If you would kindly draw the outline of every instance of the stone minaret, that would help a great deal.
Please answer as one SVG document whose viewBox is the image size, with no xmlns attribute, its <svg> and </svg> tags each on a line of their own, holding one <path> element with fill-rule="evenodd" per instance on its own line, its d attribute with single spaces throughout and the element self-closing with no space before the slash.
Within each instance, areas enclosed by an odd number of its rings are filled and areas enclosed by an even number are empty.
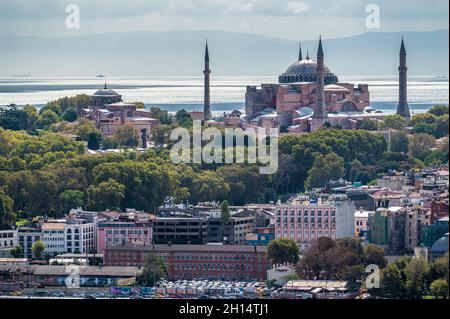
<svg viewBox="0 0 450 319">
<path fill-rule="evenodd" d="M 209 55 L 208 44 L 206 41 L 205 58 L 205 68 L 203 72 L 204 74 L 204 120 L 206 121 L 210 120 L 212 116 L 211 112 L 210 97 L 210 77 L 211 71 L 209 68 Z"/>
<path fill-rule="evenodd" d="M 321 38 L 320 37 L 317 58 L 317 91 L 316 89 L 317 95 L 317 99 L 316 106 L 313 118 L 312 129 L 314 131 L 321 127 L 325 123 L 327 116 L 327 112 L 325 106 L 325 97 L 324 88 L 325 84 L 324 77 L 325 70 L 324 61 L 324 55 L 323 51 Z"/>
<path fill-rule="evenodd" d="M 408 120 L 410 120 L 410 113 L 407 98 L 407 73 L 406 58 L 407 56 L 403 38 L 402 39 L 400 53 L 400 65 L 398 69 L 399 71 L 399 102 L 397 108 L 397 114 L 403 117 Z"/>
</svg>

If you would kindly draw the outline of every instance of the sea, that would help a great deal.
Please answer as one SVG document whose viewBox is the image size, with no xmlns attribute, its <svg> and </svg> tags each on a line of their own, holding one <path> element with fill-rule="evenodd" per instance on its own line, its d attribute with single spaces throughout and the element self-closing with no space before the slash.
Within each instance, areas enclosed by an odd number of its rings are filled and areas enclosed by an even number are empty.
<svg viewBox="0 0 450 319">
<path fill-rule="evenodd" d="M 103 88 L 106 82 L 108 87 L 115 90 L 123 96 L 123 100 L 127 102 L 143 102 L 147 108 L 154 106 L 159 107 L 173 113 L 181 109 L 189 111 L 203 109 L 203 77 L 146 77 L 120 76 L 108 77 L 22 77 L 0 78 L 0 106 L 15 104 L 20 106 L 29 104 L 39 108 L 51 101 L 68 96 L 74 96 L 78 94 L 92 94 L 98 89 Z M 219 114 L 234 110 L 244 110 L 245 104 L 245 94 L 247 85 L 259 85 L 263 83 L 277 83 L 277 78 L 272 76 L 214 76 L 211 82 L 211 102 L 213 114 Z M 408 97 L 411 113 L 425 113 L 430 107 L 436 104 L 449 104 L 449 77 L 419 76 L 409 76 L 408 81 Z M 394 113 L 396 108 L 398 96 L 398 78 L 394 76 L 340 76 L 340 82 L 368 84 L 371 97 L 371 106 L 386 113 Z"/>
</svg>

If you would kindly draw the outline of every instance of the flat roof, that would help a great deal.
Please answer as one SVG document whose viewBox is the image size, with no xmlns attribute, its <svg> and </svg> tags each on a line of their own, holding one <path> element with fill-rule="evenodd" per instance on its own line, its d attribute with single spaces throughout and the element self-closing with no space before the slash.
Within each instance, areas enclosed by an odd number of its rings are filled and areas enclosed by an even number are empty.
<svg viewBox="0 0 450 319">
<path fill-rule="evenodd" d="M 243 245 L 178 245 L 156 244 L 154 245 L 119 245 L 106 248 L 106 250 L 126 250 L 149 251 L 168 251 L 191 252 L 218 252 L 241 253 L 249 253 L 254 252 L 256 246 L 256 251 L 260 253 L 264 253 L 267 251 L 267 247 L 263 246 Z"/>
</svg>

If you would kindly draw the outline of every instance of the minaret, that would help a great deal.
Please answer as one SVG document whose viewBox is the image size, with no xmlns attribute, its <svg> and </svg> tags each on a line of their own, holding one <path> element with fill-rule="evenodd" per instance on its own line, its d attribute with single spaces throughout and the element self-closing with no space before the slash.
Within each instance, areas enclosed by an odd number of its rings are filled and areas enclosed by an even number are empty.
<svg viewBox="0 0 450 319">
<path fill-rule="evenodd" d="M 408 104 L 407 99 L 407 73 L 406 58 L 407 56 L 403 38 L 402 39 L 400 51 L 400 65 L 398 69 L 399 71 L 399 102 L 397 108 L 397 114 L 403 117 L 407 120 L 410 120 L 410 113 Z"/>
<path fill-rule="evenodd" d="M 204 120 L 206 121 L 210 120 L 212 116 L 211 112 L 210 99 L 210 77 L 211 71 L 209 68 L 209 55 L 208 44 L 206 41 L 205 56 L 205 68 L 203 72 L 204 74 Z"/>
<path fill-rule="evenodd" d="M 302 61 L 303 59 L 302 54 L 302 50 L 301 43 L 299 43 L 299 56 L 298 61 Z"/>
<path fill-rule="evenodd" d="M 317 91 L 316 89 L 317 95 L 317 99 L 315 111 L 313 117 L 313 121 L 312 130 L 315 130 L 319 128 L 324 124 L 327 117 L 327 112 L 325 106 L 325 97 L 324 88 L 325 84 L 324 77 L 325 70 L 324 63 L 324 56 L 321 38 L 319 40 L 319 45 L 317 55 Z"/>
</svg>

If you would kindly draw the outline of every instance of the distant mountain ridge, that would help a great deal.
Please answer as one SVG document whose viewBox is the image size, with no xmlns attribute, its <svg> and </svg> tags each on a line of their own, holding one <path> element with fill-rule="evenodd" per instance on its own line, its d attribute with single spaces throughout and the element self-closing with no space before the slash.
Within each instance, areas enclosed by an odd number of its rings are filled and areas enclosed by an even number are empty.
<svg viewBox="0 0 450 319">
<path fill-rule="evenodd" d="M 214 75 L 279 75 L 298 58 L 298 42 L 294 41 L 249 34 L 220 31 L 141 31 L 137 32 L 96 34 L 72 37 L 48 38 L 17 36 L 0 36 L 0 77 L 8 77 L 14 74 L 30 74 L 34 76 L 90 76 L 94 77 L 98 74 L 130 76 L 202 76 L 203 64 L 204 42 L 207 34 L 210 49 L 211 67 Z M 399 48 L 402 34 L 404 36 L 408 55 L 409 75 L 429 75 L 440 76 L 449 74 L 449 30 L 439 30 L 427 32 L 404 32 L 382 33 L 373 32 L 337 39 L 324 39 L 325 63 L 336 75 L 392 75 L 397 74 Z M 302 41 L 304 57 L 308 48 L 312 59 L 316 57 L 317 41 Z"/>
</svg>

